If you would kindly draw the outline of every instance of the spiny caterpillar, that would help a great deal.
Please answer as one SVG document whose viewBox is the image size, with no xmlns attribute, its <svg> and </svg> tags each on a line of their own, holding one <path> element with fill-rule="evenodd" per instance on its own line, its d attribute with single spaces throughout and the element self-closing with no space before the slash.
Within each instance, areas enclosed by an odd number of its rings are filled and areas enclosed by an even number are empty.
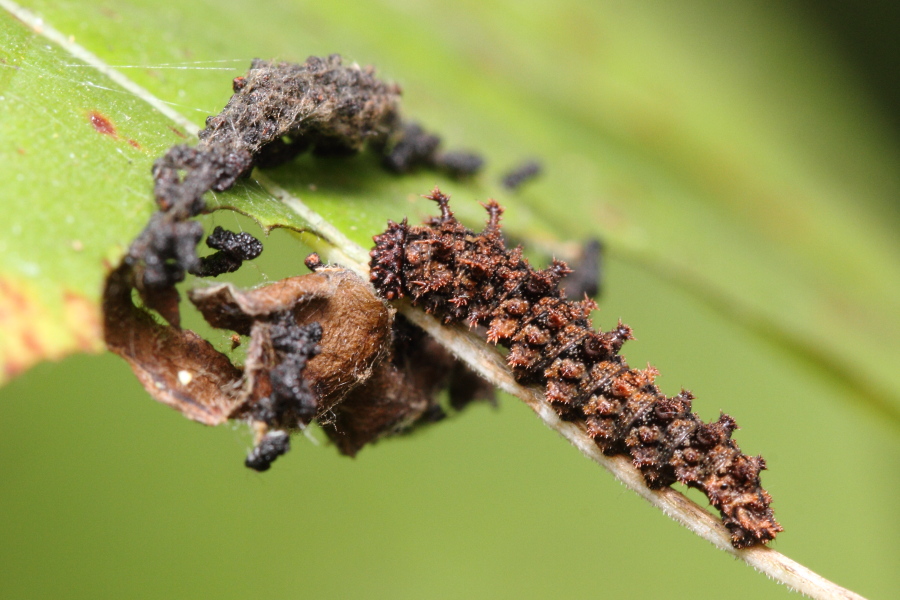
<svg viewBox="0 0 900 600">
<path fill-rule="evenodd" d="M 519 383 L 544 385 L 546 398 L 563 419 L 580 422 L 606 455 L 629 455 L 651 488 L 657 489 L 678 482 L 702 490 L 721 514 L 736 549 L 770 541 L 783 529 L 775 520 L 769 495 L 760 485 L 759 472 L 766 468 L 763 458 L 744 455 L 731 437 L 737 423 L 724 413 L 716 422 L 704 423 L 691 411 L 692 393 L 685 391 L 667 398 L 654 383 L 656 369 L 633 370 L 618 353 L 623 343 L 632 338 L 630 328 L 621 323 L 609 332 L 593 330 L 589 314 L 597 307 L 593 300 L 569 301 L 559 289 L 559 280 L 570 271 L 564 262 L 555 261 L 545 270 L 535 271 L 522 256 L 522 248 L 507 249 L 500 230 L 501 207 L 493 200 L 484 205 L 490 218 L 479 235 L 464 227 L 450 212 L 448 197 L 436 189 L 426 197 L 438 203 L 442 215 L 429 219 L 423 227 L 389 221 L 387 231 L 374 237 L 377 246 L 371 251 L 371 280 L 377 291 L 388 301 L 405 297 L 447 323 L 465 323 L 470 327 L 486 327 L 487 340 L 510 349 L 506 359 Z"/>
</svg>

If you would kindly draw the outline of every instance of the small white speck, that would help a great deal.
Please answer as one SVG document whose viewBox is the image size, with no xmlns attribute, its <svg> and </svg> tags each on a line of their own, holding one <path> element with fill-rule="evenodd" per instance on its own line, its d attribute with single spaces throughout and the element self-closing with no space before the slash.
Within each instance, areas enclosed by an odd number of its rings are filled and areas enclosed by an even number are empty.
<svg viewBox="0 0 900 600">
<path fill-rule="evenodd" d="M 70 159 L 75 159 L 75 155 L 74 153 L 70 153 Z"/>
<path fill-rule="evenodd" d="M 81 241 L 76 239 L 71 242 L 71 246 L 74 251 L 78 252 L 82 251 L 84 247 L 82 242 Z"/>
<path fill-rule="evenodd" d="M 188 371 L 184 370 L 180 370 L 177 375 L 178 379 L 182 386 L 187 386 L 193 380 L 193 375 Z"/>
</svg>

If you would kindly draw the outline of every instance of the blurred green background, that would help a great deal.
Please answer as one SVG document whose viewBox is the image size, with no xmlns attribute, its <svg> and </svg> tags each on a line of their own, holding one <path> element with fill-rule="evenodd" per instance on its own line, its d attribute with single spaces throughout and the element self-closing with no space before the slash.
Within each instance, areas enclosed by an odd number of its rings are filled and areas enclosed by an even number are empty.
<svg viewBox="0 0 900 600">
<path fill-rule="evenodd" d="M 635 367 L 651 361 L 667 394 L 686 386 L 698 396 L 694 408 L 707 420 L 726 410 L 743 427 L 735 436 L 746 453 L 764 455 L 771 469 L 763 477 L 785 530 L 773 547 L 840 584 L 872 598 L 892 598 L 900 582 L 898 363 L 898 210 L 900 130 L 896 108 L 896 16 L 877 2 L 857 4 L 852 13 L 811 3 L 615 2 L 300 3 L 32 1 L 23 4 L 199 124 L 228 99 L 230 81 L 255 56 L 301 60 L 310 54 L 339 52 L 404 84 L 406 112 L 444 134 L 452 145 L 478 147 L 490 161 L 487 173 L 472 184 L 452 184 L 427 173 L 397 180 L 376 172 L 364 156 L 345 163 L 306 159 L 273 175 L 362 244 L 389 218 L 418 217 L 433 209 L 414 198 L 440 181 L 470 224 L 482 219 L 476 201 L 493 194 L 506 206 L 510 232 L 546 248 L 600 233 L 611 247 L 597 324 L 608 328 L 620 317 L 637 332 L 623 353 Z M 479 405 L 435 427 L 365 449 L 354 461 L 304 437 L 265 475 L 241 466 L 251 440 L 242 427 L 206 429 L 151 401 L 118 357 L 74 356 L 35 367 L 0 390 L 0 482 L 0 596 L 7 598 L 261 598 L 278 596 L 322 598 L 779 597 L 789 593 L 665 518 L 551 432 L 514 398 L 502 397 L 498 409 Z M 121 193 L 115 177 L 137 181 L 127 191 L 151 205 L 148 165 L 175 138 L 143 132 L 143 149 L 109 179 L 81 181 L 62 168 L 56 175 L 86 207 L 94 194 Z M 246 283 L 299 273 L 303 251 L 286 231 L 274 231 L 262 258 L 238 279 Z M 545 160 L 546 176 L 514 198 L 498 189 L 495 180 L 505 166 L 532 154 Z M 5 176 L 7 199 L 40 198 L 41 189 L 16 190 Z M 217 59 L 233 70 L 165 69 Z M 144 216 L 114 231 L 127 242 Z M 207 224 L 234 224 L 235 215 L 219 211 Z M 103 273 L 99 266 L 81 279 L 92 290 Z M 26 109 L 49 112 L 56 97 Z M 5 224 L 24 217 L 0 208 Z M 222 204 L 251 202 L 236 193 Z"/>
</svg>

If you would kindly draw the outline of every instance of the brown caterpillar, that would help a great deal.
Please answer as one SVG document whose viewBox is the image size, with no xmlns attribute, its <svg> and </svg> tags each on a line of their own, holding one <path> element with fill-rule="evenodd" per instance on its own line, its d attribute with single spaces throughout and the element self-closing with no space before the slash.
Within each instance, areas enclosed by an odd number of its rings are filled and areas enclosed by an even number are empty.
<svg viewBox="0 0 900 600">
<path fill-rule="evenodd" d="M 465 322 L 471 327 L 485 326 L 487 340 L 510 349 L 506 359 L 519 383 L 544 385 L 547 399 L 563 419 L 581 422 L 606 455 L 628 454 L 651 488 L 660 488 L 678 482 L 702 490 L 721 514 L 736 549 L 770 541 L 783 529 L 775 520 L 769 495 L 760 485 L 759 472 L 766 468 L 763 458 L 744 455 L 731 437 L 737 423 L 724 413 L 716 422 L 704 423 L 691 411 L 692 393 L 685 391 L 667 398 L 654 383 L 656 369 L 633 370 L 618 353 L 623 343 L 632 337 L 630 328 L 621 323 L 609 332 L 593 330 L 589 314 L 597 305 L 591 300 L 569 301 L 559 289 L 559 280 L 570 271 L 564 262 L 554 261 L 547 269 L 535 271 L 522 256 L 522 248 L 507 249 L 500 230 L 501 207 L 491 199 L 484 205 L 490 217 L 483 231 L 477 235 L 456 220 L 448 205 L 449 198 L 436 188 L 428 198 L 438 203 L 442 215 L 429 219 L 423 227 L 391 222 L 385 232 L 374 237 L 377 246 L 371 251 L 371 280 L 376 289 L 388 300 L 406 297 L 446 323 Z"/>
</svg>

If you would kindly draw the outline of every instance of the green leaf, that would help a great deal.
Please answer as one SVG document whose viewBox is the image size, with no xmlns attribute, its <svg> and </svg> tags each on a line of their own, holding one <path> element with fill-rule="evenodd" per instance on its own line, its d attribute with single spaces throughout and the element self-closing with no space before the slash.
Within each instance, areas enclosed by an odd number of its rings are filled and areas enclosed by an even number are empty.
<svg viewBox="0 0 900 600">
<path fill-rule="evenodd" d="M 146 173 L 155 155 L 178 139 L 170 122 L 142 101 L 114 87 L 106 78 L 90 71 L 73 75 L 76 59 L 4 12 L 0 18 L 0 140 L 0 178 L 3 182 L 3 234 L 0 238 L 0 299 L 0 327 L 5 332 L 0 350 L 0 382 L 40 360 L 59 357 L 71 351 L 96 351 L 102 348 L 98 305 L 99 293 L 108 266 L 117 262 L 131 237 L 141 229 L 152 209 Z"/>
<path fill-rule="evenodd" d="M 303 158 L 268 175 L 364 248 L 388 218 L 417 220 L 434 209 L 417 197 L 437 184 L 454 196 L 454 209 L 474 226 L 483 218 L 477 202 L 494 195 L 507 209 L 506 225 L 516 238 L 551 249 L 591 236 L 603 236 L 611 259 L 600 322 L 606 327 L 620 317 L 633 326 L 641 342 L 625 350 L 632 365 L 648 359 L 662 370 L 664 387 L 689 386 L 698 394 L 697 408 L 708 417 L 720 408 L 737 415 L 743 448 L 766 455 L 772 470 L 765 478 L 787 530 L 778 548 L 862 593 L 890 590 L 897 525 L 891 513 L 897 445 L 900 269 L 895 200 L 900 190 L 897 144 L 826 46 L 799 18 L 775 6 L 642 3 L 526 2 L 295 4 L 33 1 L 26 6 L 200 127 L 230 96 L 230 82 L 257 56 L 302 60 L 306 55 L 339 52 L 404 84 L 404 111 L 445 136 L 449 145 L 477 148 L 490 160 L 487 174 L 464 186 L 427 173 L 399 179 L 386 174 L 366 155 L 347 160 Z M 149 165 L 187 129 L 30 28 L 5 14 L 0 22 L 0 182 L 6 192 L 0 213 L 0 352 L 1 380 L 42 359 L 100 347 L 98 304 L 102 280 L 153 211 Z M 585 574 L 568 596 L 605 587 L 611 596 L 696 586 L 689 570 L 701 551 L 645 511 L 600 498 L 617 492 L 578 483 L 594 473 L 559 466 L 576 459 L 508 426 L 496 439 L 517 446 L 540 476 L 533 481 L 496 467 L 492 480 L 507 475 L 521 487 L 498 493 L 516 517 L 507 524 L 488 504 L 497 489 L 485 483 L 479 493 L 464 491 L 468 477 L 440 470 L 457 502 L 480 515 L 470 527 L 542 555 L 549 572 L 502 544 L 468 564 L 462 557 L 485 536 L 448 550 L 456 575 L 441 570 L 432 584 L 449 591 L 459 576 L 488 596 L 557 592 L 573 571 Z M 385 460 L 386 486 L 357 489 L 440 503 L 440 497 L 416 494 L 402 467 L 435 489 L 446 489 L 425 471 L 461 448 L 440 436 L 419 464 L 402 442 L 373 449 L 371 461 Z M 257 218 L 263 226 L 308 227 L 253 181 L 211 200 Z M 384 514 L 357 504 L 360 518 L 345 517 L 350 501 L 300 487 L 311 498 L 303 509 L 284 485 L 275 490 L 274 505 L 328 513 L 348 538 Z M 514 197 L 496 184 L 503 169 L 530 155 L 542 158 L 546 175 Z M 491 431 L 481 422 L 502 416 L 465 415 L 454 430 L 476 447 L 459 456 L 481 465 Z M 716 573 L 702 576 L 772 594 L 765 583 L 707 553 Z M 397 581 L 436 567 L 433 553 L 428 560 L 402 572 L 374 559 L 354 556 L 352 565 L 380 564 Z M 319 455 L 310 482 L 331 486 L 338 466 Z M 382 534 L 415 545 L 398 514 Z M 314 542 L 336 555 L 347 550 L 322 527 Z M 279 247 L 299 269 L 301 252 L 273 236 L 266 254 Z M 115 125 L 116 136 L 100 133 L 90 121 L 95 111 Z M 448 546 L 467 521 L 459 514 L 439 539 Z M 342 577 L 338 568 L 303 553 L 332 582 Z M 688 571 L 676 584 L 646 582 L 648 571 L 674 579 L 679 568 Z M 531 521 L 530 503 L 550 508 L 554 519 Z M 406 509 L 406 517 L 423 530 L 430 515 Z M 500 586 L 502 576 L 482 564 L 517 575 Z M 28 378 L 16 391 L 44 389 Z M 726 593 L 712 585 L 694 595 Z M 587 559 L 602 548 L 604 564 Z M 266 521 L 262 529 L 279 534 L 279 526 Z M 419 552 L 396 551 L 411 562 Z M 508 551 L 518 560 L 494 561 Z M 517 505 L 524 489 L 535 496 Z M 649 518 L 646 528 L 626 524 Z M 579 504 L 578 494 L 599 498 Z M 827 552 L 841 543 L 849 552 Z"/>
</svg>

